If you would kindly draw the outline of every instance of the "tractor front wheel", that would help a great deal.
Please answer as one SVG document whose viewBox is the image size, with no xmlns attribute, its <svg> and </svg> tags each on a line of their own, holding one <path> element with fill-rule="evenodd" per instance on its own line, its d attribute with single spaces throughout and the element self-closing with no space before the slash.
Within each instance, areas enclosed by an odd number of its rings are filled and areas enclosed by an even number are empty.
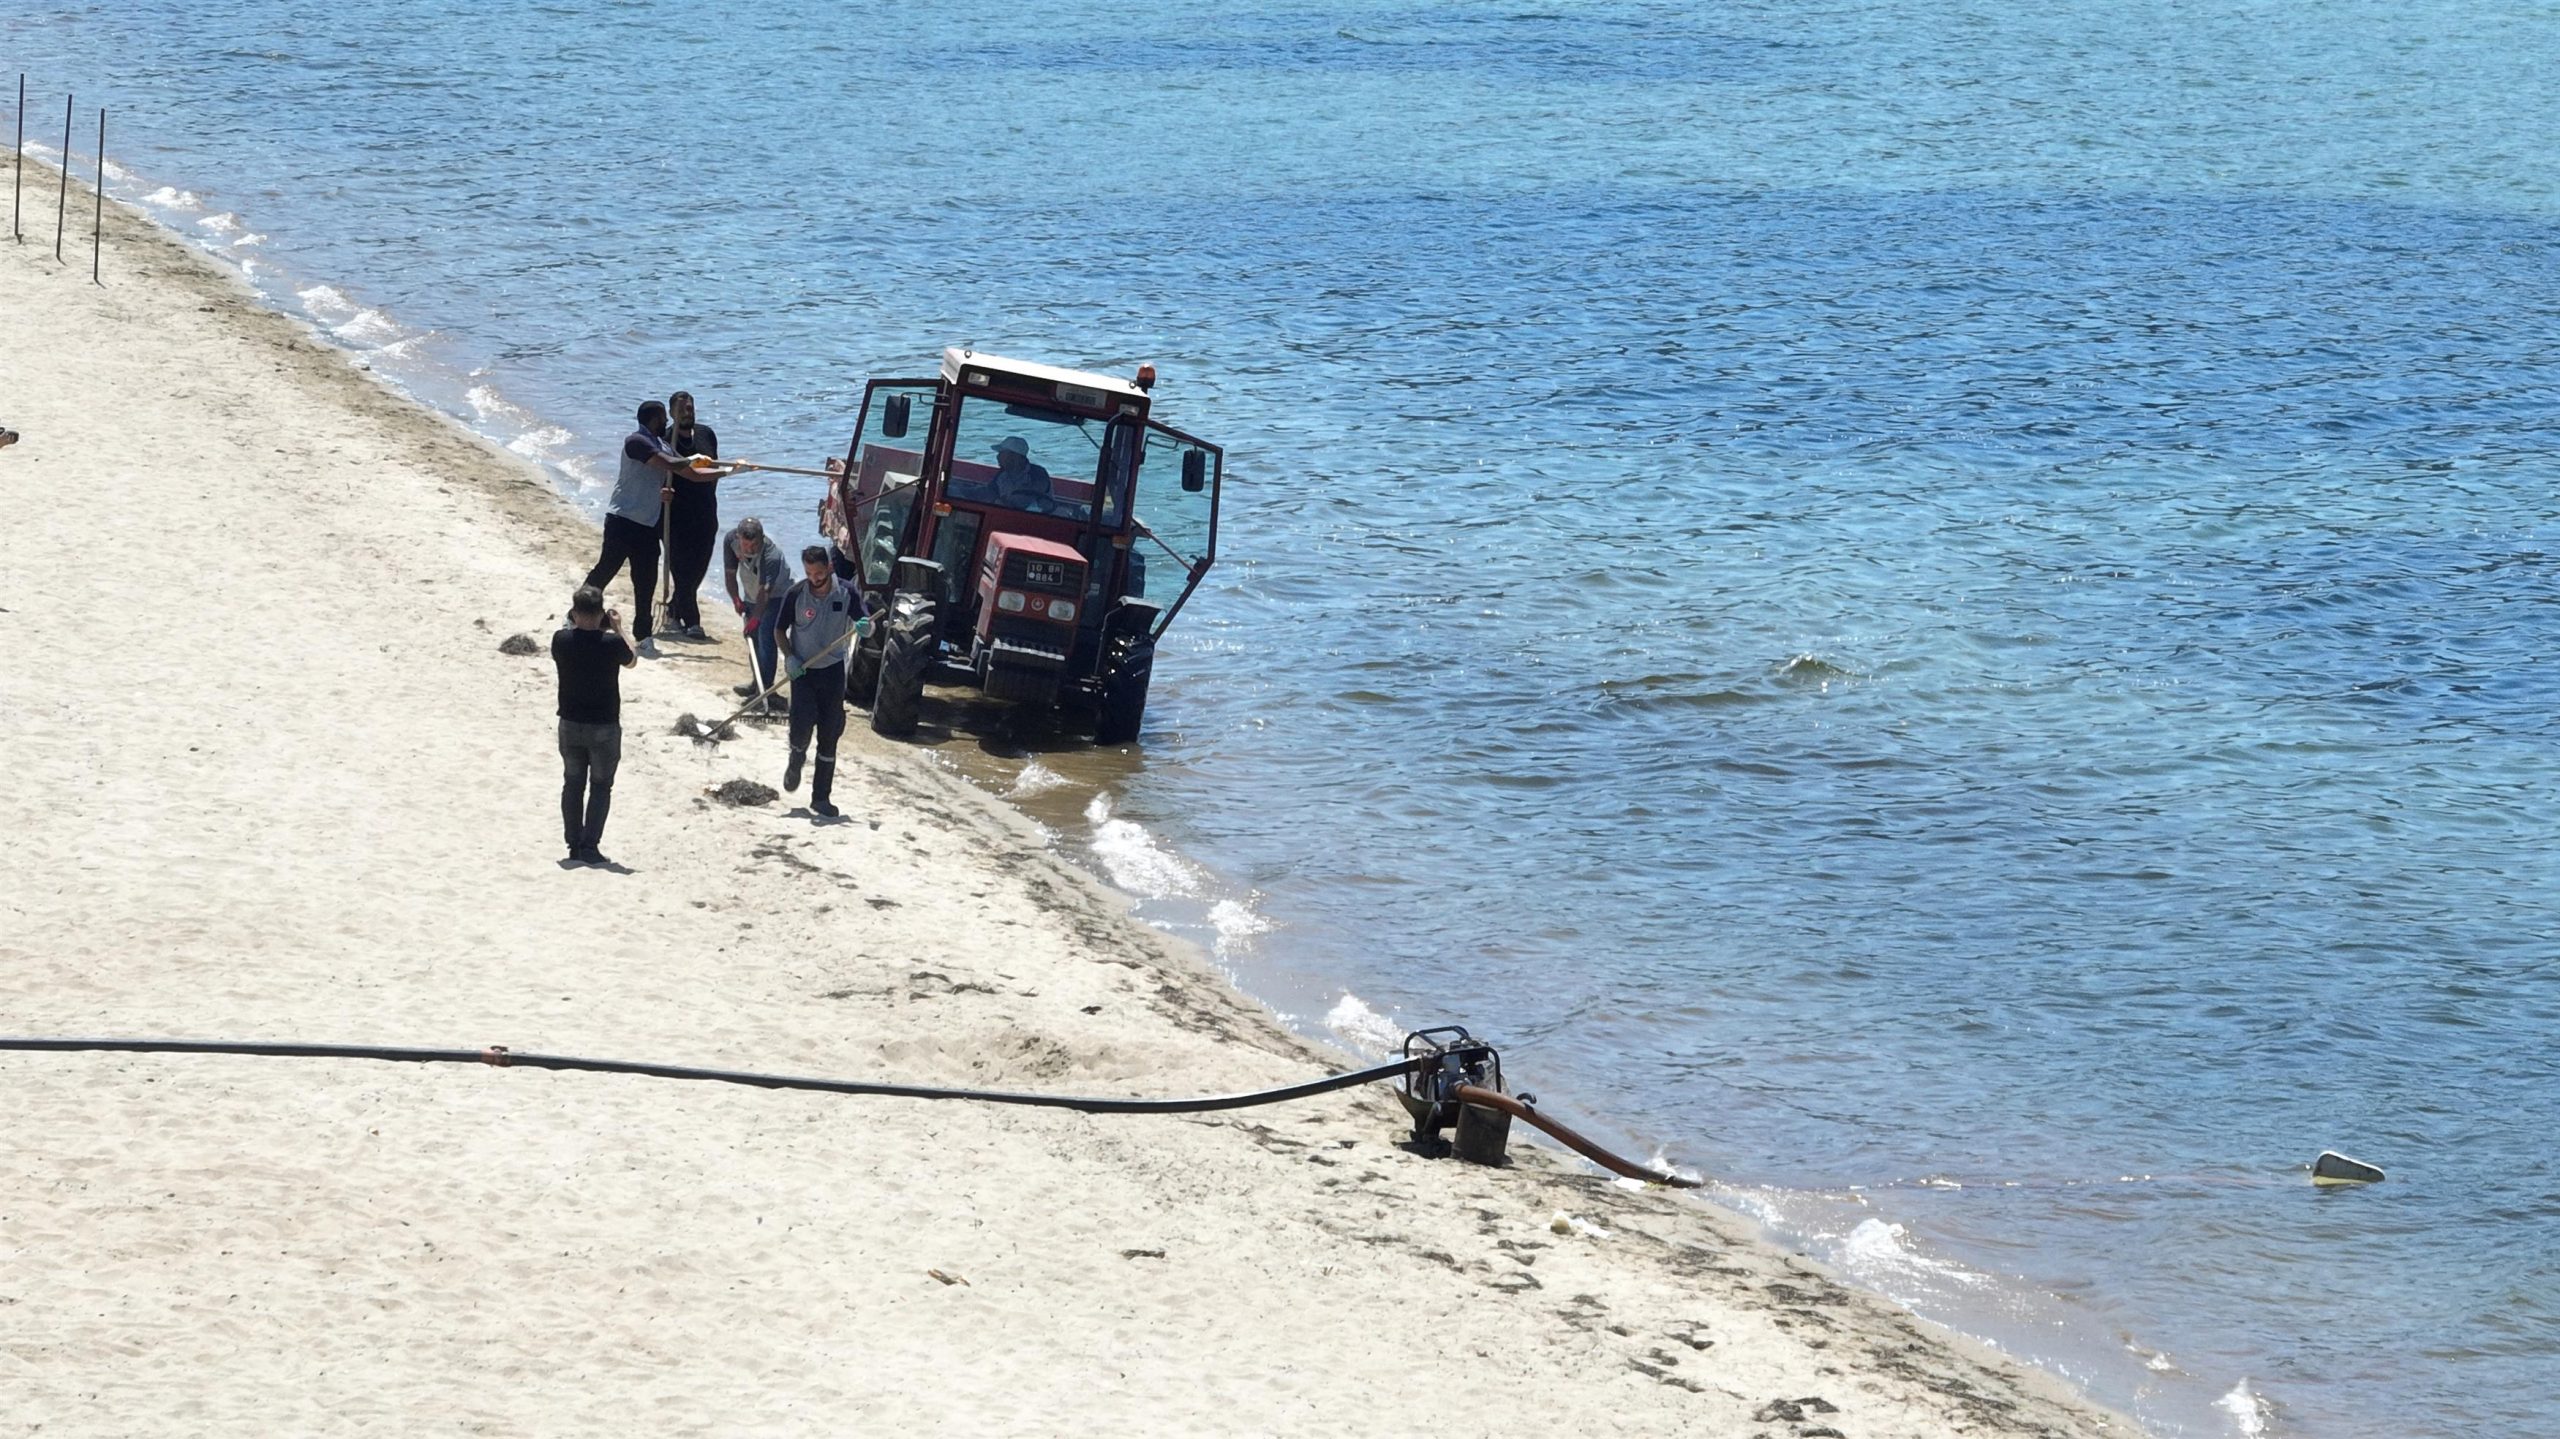
<svg viewBox="0 0 2560 1439">
<path fill-rule="evenodd" d="M 847 695 L 850 703 L 867 710 L 872 706 L 881 665 L 881 649 L 864 640 L 856 640 L 847 661 Z"/>
<path fill-rule="evenodd" d="M 871 716 L 873 731 L 886 737 L 903 738 L 911 734 L 917 725 L 926 668 L 936 637 L 931 609 L 900 607 L 890 620 L 878 662 Z"/>
<path fill-rule="evenodd" d="M 1151 639 L 1141 637 L 1124 643 L 1101 687 L 1095 731 L 1096 742 L 1108 745 L 1128 744 L 1136 739 L 1141 727 L 1151 681 L 1154 645 Z"/>
</svg>

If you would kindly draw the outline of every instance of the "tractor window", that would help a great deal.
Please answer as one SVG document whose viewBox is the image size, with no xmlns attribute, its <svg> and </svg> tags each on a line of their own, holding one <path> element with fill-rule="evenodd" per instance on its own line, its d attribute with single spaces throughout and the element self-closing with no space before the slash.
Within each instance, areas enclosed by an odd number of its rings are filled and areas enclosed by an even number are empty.
<svg viewBox="0 0 2560 1439">
<path fill-rule="evenodd" d="M 1107 426 L 1099 468 L 1100 506 L 1099 522 L 1105 529 L 1117 529 L 1129 501 L 1129 492 L 1144 443 L 1143 423 L 1131 416 L 1114 418 Z"/>
<path fill-rule="evenodd" d="M 1221 453 L 1213 448 L 1151 422 L 1136 482 L 1133 512 L 1141 534 L 1132 553 L 1145 553 L 1151 571 L 1170 572 L 1163 594 L 1150 591 L 1145 597 L 1169 608 L 1181 590 L 1186 573 L 1214 555 L 1215 524 Z M 1186 476 L 1200 484 L 1196 490 L 1187 487 Z"/>
<path fill-rule="evenodd" d="M 865 587 L 883 586 L 892 583 L 902 531 L 915 497 L 913 488 L 900 488 L 887 493 L 875 503 L 861 507 L 863 522 L 858 530 L 862 582 Z"/>
<path fill-rule="evenodd" d="M 1081 520 L 1090 516 L 1106 425 L 1061 411 L 973 396 L 962 404 L 950 470 L 950 497 L 955 500 Z"/>
<path fill-rule="evenodd" d="M 866 502 L 887 486 L 913 480 L 921 471 L 935 389 L 931 383 L 887 382 L 871 386 L 864 415 L 846 466 L 851 478 L 856 502 Z M 903 435 L 891 437 L 886 433 L 902 399 L 908 420 Z"/>
<path fill-rule="evenodd" d="M 847 511 L 865 586 L 879 586 L 891 583 L 900 537 L 915 497 L 914 483 L 921 470 L 937 385 L 929 381 L 892 381 L 873 384 L 852 451 L 848 454 L 843 488 L 850 492 Z M 893 437 L 887 434 L 900 397 L 907 401 L 905 434 Z"/>
</svg>

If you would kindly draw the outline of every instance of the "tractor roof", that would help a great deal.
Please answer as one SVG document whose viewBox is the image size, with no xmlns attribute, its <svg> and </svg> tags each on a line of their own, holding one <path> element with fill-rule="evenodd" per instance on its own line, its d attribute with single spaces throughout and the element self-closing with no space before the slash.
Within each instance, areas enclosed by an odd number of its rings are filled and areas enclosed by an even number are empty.
<svg viewBox="0 0 2560 1439">
<path fill-rule="evenodd" d="M 1128 379 L 1003 357 L 958 347 L 949 347 L 943 353 L 942 374 L 945 381 L 957 383 L 964 365 L 993 372 L 1016 375 L 1053 384 L 1060 383 L 1133 399 L 1144 399 L 1147 394 Z"/>
</svg>

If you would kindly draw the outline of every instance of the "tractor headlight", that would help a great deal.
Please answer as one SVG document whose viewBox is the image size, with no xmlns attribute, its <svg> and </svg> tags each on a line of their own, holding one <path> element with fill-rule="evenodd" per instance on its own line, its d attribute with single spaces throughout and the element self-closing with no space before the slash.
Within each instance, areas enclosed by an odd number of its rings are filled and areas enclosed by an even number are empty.
<svg viewBox="0 0 2560 1439">
<path fill-rule="evenodd" d="M 1061 622 L 1073 622 L 1077 613 L 1077 606 L 1073 601 L 1061 599 L 1053 599 L 1048 603 L 1047 614 L 1051 620 Z"/>
<path fill-rule="evenodd" d="M 1027 603 L 1025 595 L 1018 591 L 1005 590 L 998 593 L 997 606 L 1000 610 L 1010 613 L 1018 613 L 1024 611 Z"/>
</svg>

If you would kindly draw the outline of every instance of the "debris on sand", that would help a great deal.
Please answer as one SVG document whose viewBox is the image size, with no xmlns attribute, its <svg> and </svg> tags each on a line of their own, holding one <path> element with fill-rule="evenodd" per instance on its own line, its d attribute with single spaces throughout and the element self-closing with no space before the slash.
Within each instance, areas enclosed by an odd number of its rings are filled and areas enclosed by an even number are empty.
<svg viewBox="0 0 2560 1439">
<path fill-rule="evenodd" d="M 534 637 L 528 633 L 520 632 L 509 636 L 500 643 L 499 649 L 502 654 L 513 656 L 530 656 L 540 652 L 540 647 Z"/>
<path fill-rule="evenodd" d="M 767 785 L 744 779 L 731 779 L 706 791 L 711 796 L 731 805 L 742 806 L 760 806 L 770 804 L 778 798 L 778 792 Z"/>
<path fill-rule="evenodd" d="M 731 722 L 723 720 L 716 730 L 689 711 L 678 716 L 670 732 L 676 736 L 702 741 L 719 742 L 737 738 L 737 730 Z"/>
</svg>

